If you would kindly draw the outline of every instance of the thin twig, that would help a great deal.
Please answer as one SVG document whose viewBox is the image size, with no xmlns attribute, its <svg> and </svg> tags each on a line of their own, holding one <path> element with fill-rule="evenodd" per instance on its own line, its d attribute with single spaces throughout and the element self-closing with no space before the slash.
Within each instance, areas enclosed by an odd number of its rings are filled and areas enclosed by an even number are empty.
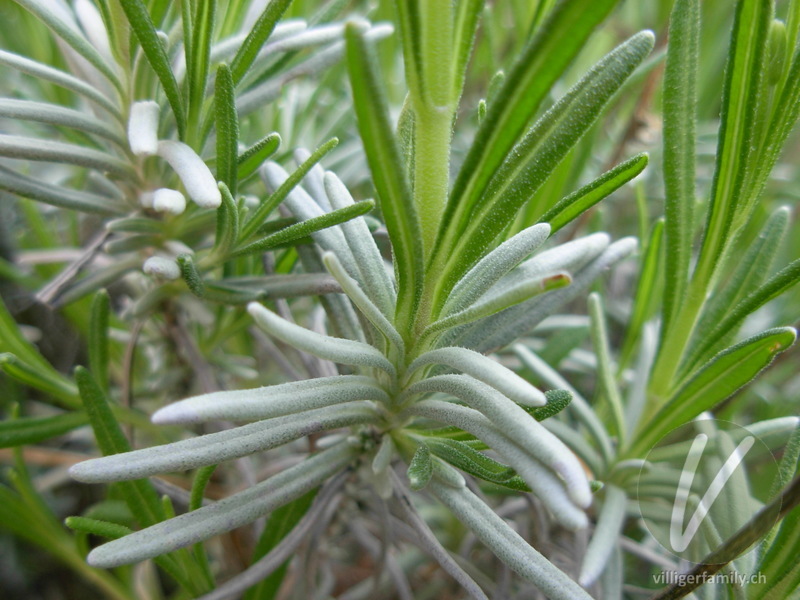
<svg viewBox="0 0 800 600">
<path fill-rule="evenodd" d="M 621 548 L 642 559 L 664 569 L 674 571 L 678 571 L 678 564 L 667 557 L 651 549 L 624 536 L 619 536 L 618 541 Z"/>
<path fill-rule="evenodd" d="M 396 499 L 396 504 L 399 508 L 405 521 L 410 525 L 418 536 L 421 547 L 436 559 L 444 570 L 453 577 L 469 595 L 477 600 L 488 600 L 488 598 L 477 584 L 455 561 L 437 539 L 425 521 L 414 508 L 404 483 L 395 473 L 391 471 Z"/>
<path fill-rule="evenodd" d="M 150 480 L 158 492 L 163 495 L 167 495 L 177 507 L 183 510 L 188 509 L 190 502 L 190 492 L 183 488 L 160 477 L 151 477 Z M 204 506 L 215 503 L 214 501 L 204 497 L 201 504 Z"/>
<path fill-rule="evenodd" d="M 255 327 L 251 327 L 249 331 L 256 341 L 262 348 L 267 355 L 284 373 L 290 380 L 298 381 L 306 378 L 303 374 L 302 375 L 286 357 L 286 352 L 281 350 L 270 338 L 259 329 Z"/>
<path fill-rule="evenodd" d="M 66 286 L 77 276 L 81 269 L 89 263 L 103 244 L 109 235 L 109 231 L 103 231 L 92 239 L 82 253 L 53 279 L 34 295 L 36 301 L 46 305 L 50 305 Z"/>
<path fill-rule="evenodd" d="M 184 321 L 180 317 L 173 322 L 168 324 L 170 333 L 185 361 L 192 371 L 204 393 L 210 393 L 220 391 L 220 386 L 213 376 L 214 370 L 202 354 L 199 349 L 194 339 L 188 332 Z"/>
<path fill-rule="evenodd" d="M 401 600 L 412 600 L 414 599 L 410 584 L 403 570 L 392 553 L 387 551 L 385 562 L 385 569 L 380 569 L 375 571 L 375 576 L 378 586 L 381 584 L 381 576 L 384 572 L 388 573 L 394 583 L 397 594 Z M 376 561 L 380 558 L 382 551 L 380 541 L 374 536 L 359 522 L 357 521 L 351 523 L 350 529 L 356 540 L 372 557 Z M 379 588 L 373 588 L 373 594 L 377 594 Z"/>
</svg>

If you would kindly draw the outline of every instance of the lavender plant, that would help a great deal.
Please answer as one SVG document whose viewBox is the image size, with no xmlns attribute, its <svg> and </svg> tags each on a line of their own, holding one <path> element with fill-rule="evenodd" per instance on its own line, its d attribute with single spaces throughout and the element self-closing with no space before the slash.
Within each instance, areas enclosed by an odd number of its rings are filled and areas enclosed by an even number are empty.
<svg viewBox="0 0 800 600">
<path fill-rule="evenodd" d="M 554 413 L 569 399 L 564 393 L 547 396 L 494 361 L 471 349 L 470 337 L 505 336 L 529 325 L 541 294 L 551 305 L 583 290 L 597 272 L 633 250 L 631 239 L 613 245 L 601 234 L 562 245 L 526 260 L 550 236 L 550 224 L 536 224 L 498 244 L 504 225 L 530 192 L 547 179 L 546 164 L 557 164 L 654 45 L 649 32 L 635 36 L 607 56 L 526 132 L 522 121 L 517 136 L 475 145 L 462 174 L 447 204 L 451 126 L 480 6 L 467 3 L 455 10 L 440 6 L 428 22 L 450 22 L 457 43 L 442 54 L 439 32 L 412 30 L 401 4 L 401 31 L 407 56 L 422 55 L 422 65 L 407 61 L 409 87 L 406 171 L 398 143 L 389 126 L 378 77 L 366 38 L 357 25 L 347 25 L 348 60 L 361 132 L 394 253 L 394 282 L 362 219 L 313 233 L 317 255 L 344 292 L 328 314 L 344 337 L 333 337 L 299 326 L 256 302 L 247 309 L 261 329 L 288 345 L 333 363 L 356 366 L 356 374 L 336 375 L 246 391 L 216 392 L 170 405 L 153 415 L 154 423 L 184 424 L 220 420 L 258 420 L 251 425 L 176 443 L 81 463 L 70 470 L 76 479 L 93 482 L 137 479 L 160 472 L 201 467 L 275 446 L 309 434 L 350 426 L 352 434 L 319 439 L 325 448 L 294 467 L 234 496 L 102 546 L 89 555 L 90 564 L 109 567 L 154 557 L 247 523 L 297 498 L 354 465 L 367 464 L 367 480 L 383 498 L 406 499 L 405 486 L 389 474 L 396 454 L 408 464 L 409 486 L 417 491 L 427 487 L 505 562 L 553 598 L 587 597 L 579 586 L 525 542 L 470 491 L 455 467 L 513 489 L 533 489 L 559 524 L 573 530 L 584 528 L 592 493 L 582 465 L 560 440 L 537 422 L 536 410 Z M 313 172 L 283 203 L 303 223 L 355 204 L 345 187 L 333 173 Z M 520 86 L 529 80 L 542 101 L 546 89 L 536 71 L 546 67 L 540 62 L 531 63 L 521 59 L 519 76 L 510 77 L 494 108 L 490 107 L 478 136 L 493 138 L 506 120 L 519 121 L 515 96 L 532 115 L 538 108 Z M 589 185 L 564 206 L 613 190 L 642 169 L 646 161 L 639 157 Z M 572 5 L 556 12 L 528 52 L 536 57 L 579 10 Z M 277 164 L 267 163 L 260 172 L 270 190 L 280 190 L 289 177 Z M 475 597 L 487 597 L 469 576 L 448 560 L 442 563 Z M 483 447 L 490 447 L 510 464 L 500 464 L 459 438 L 466 431 Z M 603 13 L 584 18 L 583 35 L 588 35 Z M 550 291 L 571 284 L 568 294 L 554 297 Z M 415 523 L 424 522 L 405 501 Z M 235 581 L 225 587 L 227 593 L 240 590 Z M 474 220 L 462 216 L 471 203 Z M 475 176 L 496 169 L 496 178 Z M 523 314 L 508 311 L 519 305 Z"/>
</svg>

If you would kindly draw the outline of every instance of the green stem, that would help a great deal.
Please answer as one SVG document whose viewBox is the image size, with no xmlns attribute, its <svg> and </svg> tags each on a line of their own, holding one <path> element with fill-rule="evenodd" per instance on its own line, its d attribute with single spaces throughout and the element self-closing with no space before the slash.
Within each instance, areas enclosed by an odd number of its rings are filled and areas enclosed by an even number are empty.
<svg viewBox="0 0 800 600">
<path fill-rule="evenodd" d="M 668 331 L 662 333 L 662 343 L 650 382 L 650 393 L 655 397 L 655 401 L 648 404 L 648 412 L 653 415 L 669 394 L 680 383 L 674 379 L 687 349 L 705 303 L 707 292 L 706 282 L 694 277 L 689 284 L 683 306 L 672 323 Z"/>
<path fill-rule="evenodd" d="M 428 257 L 432 249 L 448 194 L 449 184 L 450 149 L 454 111 L 454 103 L 452 85 L 454 53 L 453 48 L 453 16 L 452 3 L 448 0 L 427 0 L 419 3 L 421 22 L 422 89 L 420 93 L 412 94 L 416 121 L 415 133 L 414 198 L 422 230 L 424 257 Z"/>
<path fill-rule="evenodd" d="M 415 135 L 414 194 L 414 201 L 419 215 L 422 232 L 422 244 L 425 257 L 429 256 L 433 246 L 447 197 L 449 185 L 449 175 L 452 110 L 447 106 L 427 106 L 417 108 Z"/>
<path fill-rule="evenodd" d="M 731 255 L 732 248 L 730 240 L 735 239 L 735 231 L 729 238 L 717 243 L 704 243 L 694 272 L 686 292 L 684 304 L 667 331 L 662 333 L 662 343 L 651 380 L 650 390 L 659 400 L 663 400 L 682 383 L 677 375 L 687 351 L 691 349 L 692 338 L 703 311 L 707 299 L 713 292 L 720 273 L 735 255 Z M 650 415 L 654 414 L 660 402 L 650 403 Z"/>
</svg>

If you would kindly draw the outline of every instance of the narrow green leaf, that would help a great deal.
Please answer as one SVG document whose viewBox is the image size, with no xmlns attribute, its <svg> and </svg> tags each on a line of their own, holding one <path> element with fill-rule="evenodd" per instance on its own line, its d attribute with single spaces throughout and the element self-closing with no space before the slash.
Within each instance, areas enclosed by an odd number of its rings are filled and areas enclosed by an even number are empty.
<svg viewBox="0 0 800 600">
<path fill-rule="evenodd" d="M 176 258 L 181 270 L 181 275 L 191 292 L 199 298 L 203 298 L 206 292 L 204 283 L 191 255 L 183 254 Z"/>
<path fill-rule="evenodd" d="M 335 210 L 329 213 L 303 221 L 285 228 L 260 240 L 239 248 L 231 255 L 235 257 L 285 246 L 323 229 L 337 225 L 367 213 L 376 206 L 373 200 L 364 200 L 344 208 Z"/>
<path fill-rule="evenodd" d="M 188 1 L 180 3 L 181 22 L 184 44 L 183 43 L 185 65 L 192 65 L 193 56 L 192 54 L 194 46 L 193 42 L 194 36 L 192 32 L 193 28 L 194 14 L 192 9 L 196 6 L 197 2 Z"/>
<path fill-rule="evenodd" d="M 98 536 L 110 539 L 117 539 L 132 533 L 131 529 L 125 526 L 110 522 L 84 517 L 80 517 L 72 516 L 65 519 L 65 525 L 74 531 Z"/>
<path fill-rule="evenodd" d="M 681 424 L 689 421 L 704 411 L 708 410 L 724 400 L 749 382 L 772 362 L 776 356 L 794 344 L 796 333 L 793 328 L 777 328 L 765 331 L 721 352 L 703 367 L 666 402 L 654 417 L 640 425 L 631 455 L 637 456 L 651 448 L 662 436 Z"/>
<path fill-rule="evenodd" d="M 281 184 L 275 192 L 259 205 L 248 221 L 244 223 L 239 239 L 240 242 L 245 242 L 263 225 L 265 220 L 271 213 L 289 194 L 302 180 L 314 166 L 338 144 L 338 138 L 333 138 L 322 145 L 305 161 Z"/>
<path fill-rule="evenodd" d="M 92 101 L 107 111 L 121 123 L 122 117 L 118 107 L 106 96 L 91 85 L 72 75 L 30 59 L 4 50 L 0 50 L 0 64 L 11 67 L 31 76 L 50 82 L 58 86 L 71 91 Z"/>
<path fill-rule="evenodd" d="M 214 99 L 216 131 L 216 178 L 227 185 L 231 195 L 235 198 L 237 193 L 238 173 L 240 167 L 238 163 L 238 118 L 235 105 L 234 87 L 229 68 L 223 64 L 217 70 Z"/>
<path fill-rule="evenodd" d="M 652 49 L 655 38 L 651 32 L 645 31 L 637 34 L 608 54 L 544 115 L 539 120 L 516 146 L 486 185 L 482 187 L 480 196 L 469 202 L 465 200 L 461 215 L 454 215 L 440 251 L 447 252 L 441 282 L 436 291 L 438 305 L 458 279 L 485 251 L 514 218 L 521 206 L 549 177 L 553 171 L 596 120 L 615 93 Z"/>
<path fill-rule="evenodd" d="M 196 3 L 196 12 L 191 24 L 191 61 L 187 60 L 187 71 L 189 88 L 188 93 L 188 116 L 190 124 L 195 127 L 199 125 L 200 113 L 203 104 L 208 76 L 210 59 L 210 51 L 216 14 L 217 0 L 204 0 Z"/>
<path fill-rule="evenodd" d="M 397 314 L 410 317 L 422 271 L 421 236 L 420 225 L 412 203 L 410 188 L 403 169 L 398 167 L 404 164 L 388 118 L 388 107 L 384 89 L 380 82 L 374 55 L 357 26 L 350 23 L 346 29 L 346 50 L 348 67 L 359 128 L 381 208 L 392 243 L 398 288 Z"/>
<path fill-rule="evenodd" d="M 418 491 L 425 488 L 430 481 L 433 474 L 433 466 L 430 449 L 424 444 L 420 444 L 417 448 L 414 454 L 407 470 L 407 475 L 411 489 Z"/>
<path fill-rule="evenodd" d="M 237 179 L 242 180 L 248 177 L 268 158 L 276 152 L 282 141 L 278 133 L 271 133 L 264 137 L 238 156 L 237 161 Z"/>
<path fill-rule="evenodd" d="M 107 499 L 92 505 L 83 512 L 82 516 L 98 520 L 108 521 L 123 525 L 129 526 L 133 524 L 134 518 L 127 504 L 124 500 Z"/>
<path fill-rule="evenodd" d="M 198 510 L 203 504 L 204 494 L 205 489 L 210 479 L 218 465 L 209 465 L 204 467 L 199 468 L 192 483 L 188 511 Z M 210 567 L 207 554 L 202 544 L 199 543 L 194 546 L 194 555 L 197 562 L 200 566 L 207 581 L 211 588 L 216 587 L 215 579 Z"/>
<path fill-rule="evenodd" d="M 530 489 L 512 468 L 496 461 L 460 441 L 443 438 L 427 438 L 424 443 L 432 453 L 458 468 L 478 478 L 506 487 L 520 491 L 530 491 Z"/>
<path fill-rule="evenodd" d="M 30 177 L 22 175 L 4 167 L 0 166 L 0 189 L 22 197 L 27 198 L 62 208 L 95 214 L 106 215 L 117 215 L 126 213 L 126 208 L 108 198 L 88 192 L 80 192 L 61 186 L 52 185 Z"/>
<path fill-rule="evenodd" d="M 556 415 L 566 408 L 571 403 L 573 396 L 568 390 L 550 390 L 544 393 L 547 399 L 547 404 L 542 407 L 534 408 L 528 411 L 536 420 L 540 422 Z"/>
<path fill-rule="evenodd" d="M 733 272 L 725 283 L 724 287 L 718 288 L 705 304 L 701 317 L 694 334 L 694 339 L 701 342 L 706 340 L 710 332 L 731 313 L 731 307 L 737 306 L 739 302 L 762 285 L 767 277 L 772 272 L 774 259 L 779 250 L 789 225 L 790 213 L 788 207 L 782 207 L 772 214 L 759 235 L 749 246 L 746 253 L 729 254 L 728 262 L 736 261 Z M 686 364 L 691 364 L 693 359 L 688 359 Z"/>
<path fill-rule="evenodd" d="M 551 227 L 551 235 L 556 232 L 641 173 L 650 161 L 647 154 L 641 153 L 613 168 L 588 184 L 560 201 L 539 219 L 538 223 L 549 223 Z"/>
<path fill-rule="evenodd" d="M 61 162 L 96 169 L 102 172 L 107 172 L 120 177 L 131 179 L 135 178 L 136 174 L 130 163 L 105 152 L 77 145 L 46 139 L 38 139 L 14 135 L 0 134 L 0 156 L 18 159 L 26 159 L 36 161 Z"/>
<path fill-rule="evenodd" d="M 22 384 L 41 391 L 52 396 L 58 400 L 57 404 L 66 408 L 76 408 L 81 405 L 77 393 L 77 388 L 65 377 L 49 365 L 43 366 L 23 360 L 14 354 L 8 353 L 0 353 L 0 369 L 7 375 Z"/>
<path fill-rule="evenodd" d="M 179 137 L 183 139 L 186 133 L 186 117 L 179 87 L 171 68 L 170 63 L 150 15 L 142 0 L 120 0 L 121 5 L 149 63 L 155 72 L 164 90 L 176 120 Z"/>
<path fill-rule="evenodd" d="M 75 368 L 75 378 L 82 399 L 97 439 L 98 445 L 104 456 L 130 451 L 130 446 L 113 414 L 101 389 L 89 371 L 80 366 Z"/>
<path fill-rule="evenodd" d="M 764 59 L 767 37 L 772 16 L 772 3 L 761 0 L 738 0 L 736 8 L 734 26 L 725 73 L 721 119 L 717 149 L 717 161 L 712 183 L 710 207 L 702 249 L 694 277 L 703 282 L 710 281 L 730 236 L 732 224 L 745 198 L 750 170 L 758 163 L 751 155 L 753 147 L 758 147 L 758 140 L 753 139 L 762 80 L 764 76 Z"/>
<path fill-rule="evenodd" d="M 7 308 L 4 301 L 0 296 L 0 352 L 13 354 L 13 356 L 4 355 L 4 362 L 10 364 L 20 360 L 36 373 L 52 378 L 54 383 L 59 382 L 54 386 L 67 395 L 75 396 L 76 390 L 64 376 L 58 373 L 40 353 L 36 347 L 24 337 L 14 318 Z"/>
<path fill-rule="evenodd" d="M 400 0 L 393 3 L 397 11 L 399 25 L 400 45 L 403 52 L 405 72 L 405 78 L 411 95 L 421 98 L 423 91 L 423 67 L 419 3 L 414 1 L 408 2 Z"/>
<path fill-rule="evenodd" d="M 62 39 L 74 50 L 102 73 L 117 90 L 122 91 L 122 85 L 114 69 L 74 24 L 64 20 L 52 8 L 46 0 L 14 0 L 33 14 Z"/>
<path fill-rule="evenodd" d="M 89 372 L 85 368 L 78 366 L 75 371 L 75 378 L 99 447 L 104 456 L 130 451 L 130 446 L 112 412 L 102 390 Z M 164 513 L 154 488 L 145 480 L 119 483 L 124 490 L 124 496 L 135 517 L 141 526 L 148 526 L 163 520 Z"/>
<path fill-rule="evenodd" d="M 669 260 L 664 265 L 665 280 L 664 293 L 664 329 L 669 327 L 675 312 L 675 305 L 682 302 L 688 280 L 694 230 L 692 215 L 695 199 L 695 129 L 697 96 L 696 85 L 699 54 L 700 14 L 699 0 L 678 0 L 674 5 L 670 22 L 668 49 L 663 88 L 664 140 L 663 138 L 665 201 L 665 226 L 664 239 Z"/>
<path fill-rule="evenodd" d="M 251 559 L 252 564 L 267 554 L 293 529 L 306 513 L 310 507 L 316 495 L 318 490 L 313 490 L 271 513 Z M 275 597 L 287 571 L 289 560 L 270 575 L 245 593 L 244 600 L 271 600 Z"/>
<path fill-rule="evenodd" d="M 205 489 L 207 485 L 218 465 L 208 465 L 198 469 L 192 484 L 189 507 L 189 510 L 195 510 L 202 507 Z"/>
<path fill-rule="evenodd" d="M 46 123 L 51 125 L 68 127 L 96 135 L 112 141 L 121 148 L 127 149 L 128 143 L 121 128 L 112 126 L 85 112 L 61 106 L 55 104 L 10 98 L 0 98 L 0 117 L 28 120 Z"/>
<path fill-rule="evenodd" d="M 90 318 L 90 328 L 88 342 L 89 364 L 90 371 L 99 379 L 98 383 L 105 393 L 108 394 L 109 384 L 109 340 L 108 335 L 110 302 L 108 293 L 104 290 L 100 290 L 93 299 Z"/>
<path fill-rule="evenodd" d="M 75 378 L 99 447 L 104 456 L 123 453 L 130 451 L 130 446 L 112 412 L 105 395 L 88 370 L 80 366 L 75 369 Z M 153 486 L 147 480 L 126 481 L 118 483 L 122 495 L 140 526 L 147 527 L 163 521 L 165 517 L 164 509 Z M 195 592 L 205 591 L 203 581 L 195 578 L 197 569 L 186 552 L 182 551 L 175 555 L 162 557 L 159 564 L 184 587 Z"/>
<path fill-rule="evenodd" d="M 789 67 L 785 77 L 785 84 L 774 103 L 773 116 L 766 134 L 763 155 L 754 178 L 754 182 L 751 194 L 751 205 L 756 202 L 772 170 L 780 155 L 789 136 L 794 129 L 800 114 L 800 51 L 795 51 L 792 60 L 786 62 Z M 794 8 L 793 12 L 800 21 L 800 9 Z M 794 7 L 799 5 L 794 1 Z"/>
<path fill-rule="evenodd" d="M 216 254 L 222 257 L 227 257 L 230 252 L 236 244 L 239 234 L 239 208 L 231 192 L 222 180 L 218 184 L 223 202 L 217 210 L 217 226 L 214 250 Z"/>
<path fill-rule="evenodd" d="M 0 448 L 5 448 L 24 445 L 35 444 L 61 435 L 88 423 L 87 415 L 82 412 L 71 412 L 48 417 L 35 417 L 11 419 L 0 421 Z"/>
<path fill-rule="evenodd" d="M 451 192 L 442 222 L 441 238 L 447 230 L 448 235 L 443 240 L 444 251 L 448 251 L 461 229 L 461 224 L 471 212 L 474 204 L 480 197 L 494 174 L 533 117 L 552 86 L 567 68 L 593 30 L 608 14 L 616 3 L 616 0 L 577 0 L 561 3 L 523 51 L 497 94 L 497 99 L 489 103 L 488 112 L 465 159 Z"/>
<path fill-rule="evenodd" d="M 232 78 L 235 86 L 240 82 L 256 58 L 262 46 L 271 34 L 276 24 L 288 7 L 292 0 L 270 0 L 259 18 L 240 47 L 230 65 Z"/>
<path fill-rule="evenodd" d="M 699 361 L 725 336 L 736 332 L 746 317 L 771 300 L 782 294 L 800 281 L 800 259 L 796 259 L 761 286 L 749 294 L 732 309 L 728 309 L 728 314 L 708 333 L 701 339 L 696 351 L 691 356 L 694 362 L 685 364 L 687 368 Z"/>
</svg>

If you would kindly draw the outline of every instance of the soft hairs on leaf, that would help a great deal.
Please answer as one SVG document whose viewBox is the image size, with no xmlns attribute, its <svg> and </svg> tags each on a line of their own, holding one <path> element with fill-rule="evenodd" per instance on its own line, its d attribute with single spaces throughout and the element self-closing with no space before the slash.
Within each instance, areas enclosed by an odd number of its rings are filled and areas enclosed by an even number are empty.
<svg viewBox="0 0 800 600">
<path fill-rule="evenodd" d="M 517 405 L 492 388 L 466 375 L 440 375 L 418 382 L 407 389 L 406 396 L 431 392 L 441 392 L 453 395 L 487 416 L 491 421 L 504 430 L 520 445 L 562 476 L 566 482 L 570 496 L 578 506 L 585 507 L 591 505 L 591 494 L 586 476 L 580 464 L 572 452 L 559 440 Z"/>
<path fill-rule="evenodd" d="M 90 460 L 78 463 L 70 468 L 70 475 L 76 480 L 91 483 L 126 481 L 174 471 L 182 471 L 213 464 L 271 449 L 308 435 L 351 425 L 373 422 L 377 415 L 371 404 L 364 402 L 350 402 L 342 404 L 266 420 L 218 432 L 167 444 Z"/>
<path fill-rule="evenodd" d="M 355 450 L 344 442 L 320 453 L 254 486 L 215 503 L 176 517 L 101 546 L 92 551 L 87 559 L 92 566 L 106 568 L 137 562 L 199 542 L 253 521 L 318 486 L 351 461 Z"/>
<path fill-rule="evenodd" d="M 259 303 L 250 303 L 247 310 L 262 329 L 294 347 L 319 357 L 328 359 L 338 363 L 377 368 L 394 375 L 395 369 L 391 362 L 379 351 L 373 347 L 361 342 L 323 335 L 286 321 Z"/>
<path fill-rule="evenodd" d="M 512 569 L 533 583 L 552 600 L 590 600 L 591 596 L 523 539 L 501 518 L 467 488 L 457 490 L 434 479 L 429 486 L 438 499 L 444 504 L 485 544 L 506 564 Z"/>
<path fill-rule="evenodd" d="M 601 273 L 633 252 L 637 246 L 637 240 L 633 238 L 624 238 L 604 248 L 601 243 L 592 250 L 594 256 L 589 255 L 591 261 L 574 274 L 572 284 L 564 289 L 554 291 L 544 296 L 530 300 L 501 312 L 466 329 L 457 339 L 458 344 L 470 347 L 480 352 L 484 352 L 505 346 L 518 338 L 522 332 L 528 331 L 563 304 L 575 298 L 589 286 Z M 604 239 L 608 244 L 608 236 L 604 234 L 595 234 Z M 554 249 L 553 256 L 557 256 L 559 249 Z M 545 253 L 531 260 L 541 259 Z"/>
<path fill-rule="evenodd" d="M 437 400 L 425 400 L 409 408 L 408 413 L 441 422 L 469 432 L 489 447 L 495 449 L 518 473 L 559 523 L 570 530 L 578 530 L 586 527 L 588 523 L 586 515 L 570 496 L 564 482 L 551 469 L 551 465 L 546 465 L 526 447 L 523 440 L 510 436 L 502 429 L 477 410 Z"/>
<path fill-rule="evenodd" d="M 487 254 L 462 277 L 454 287 L 443 306 L 442 313 L 449 314 L 465 309 L 478 299 L 509 271 L 515 267 L 545 242 L 550 233 L 550 224 L 537 224 L 522 231 Z"/>
<path fill-rule="evenodd" d="M 430 351 L 417 358 L 408 368 L 408 375 L 427 365 L 440 364 L 459 370 L 492 387 L 514 401 L 527 406 L 543 406 L 547 403 L 544 394 L 512 371 L 492 359 L 466 348 L 450 347 Z"/>
<path fill-rule="evenodd" d="M 359 400 L 388 401 L 390 397 L 376 383 L 374 378 L 354 375 L 344 375 L 305 380 L 254 389 L 217 392 L 194 397 L 171 404 L 154 413 L 152 421 L 158 424 L 186 424 L 219 420 L 241 421 L 277 417 L 296 412 Z"/>
</svg>

